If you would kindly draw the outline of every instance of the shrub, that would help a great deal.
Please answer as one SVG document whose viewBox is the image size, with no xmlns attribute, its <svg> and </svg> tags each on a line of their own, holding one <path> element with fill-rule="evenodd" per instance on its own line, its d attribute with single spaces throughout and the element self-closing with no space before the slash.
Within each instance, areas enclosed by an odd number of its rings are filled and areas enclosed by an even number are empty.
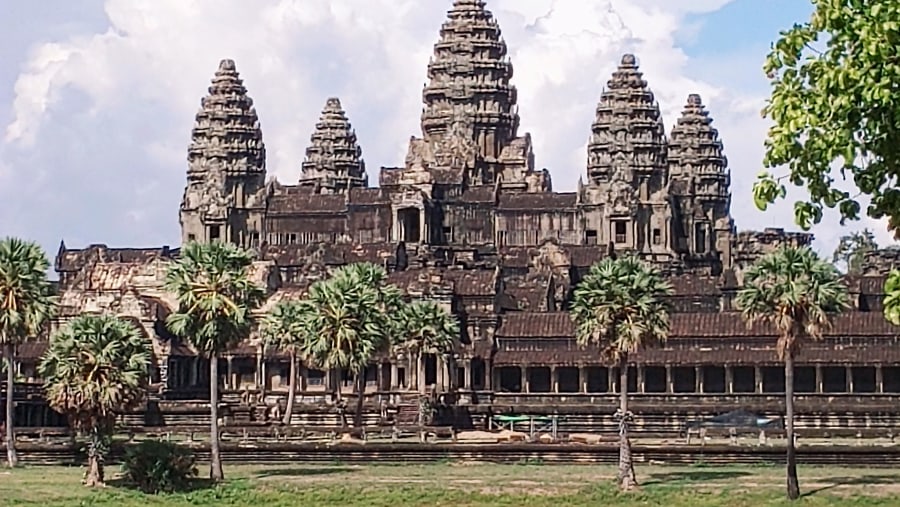
<svg viewBox="0 0 900 507">
<path fill-rule="evenodd" d="M 127 449 L 123 465 L 124 479 L 142 491 L 148 493 L 171 492 L 187 488 L 198 473 L 194 454 L 190 449 L 167 442 L 148 440 Z"/>
</svg>

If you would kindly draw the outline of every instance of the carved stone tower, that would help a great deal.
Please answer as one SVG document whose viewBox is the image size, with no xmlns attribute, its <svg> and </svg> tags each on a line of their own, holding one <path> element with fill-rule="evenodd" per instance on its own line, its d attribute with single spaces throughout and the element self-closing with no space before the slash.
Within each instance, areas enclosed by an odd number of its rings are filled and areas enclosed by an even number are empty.
<svg viewBox="0 0 900 507">
<path fill-rule="evenodd" d="M 681 115 L 671 133 L 668 156 L 671 180 L 671 193 L 675 204 L 673 225 L 680 230 L 676 247 L 678 251 L 689 256 L 696 263 L 731 264 L 731 241 L 734 230 L 733 220 L 730 214 L 730 175 L 727 169 L 727 159 L 723 152 L 723 146 L 699 95 L 691 93 Z"/>
<path fill-rule="evenodd" d="M 517 137 L 519 122 L 516 88 L 510 84 L 514 69 L 507 56 L 507 47 L 498 24 L 482 0 L 455 0 L 440 33 L 440 40 L 434 45 L 434 55 L 428 66 L 428 82 L 423 91 L 424 106 L 421 118 L 423 140 L 411 140 L 410 159 L 422 166 L 447 169 L 460 174 L 465 182 L 471 185 L 493 184 L 499 178 L 508 186 L 523 190 L 549 191 L 549 174 L 535 170 L 530 136 Z"/>
<path fill-rule="evenodd" d="M 636 251 L 654 260 L 663 261 L 672 258 L 669 203 L 666 198 L 668 179 L 666 138 L 659 108 L 652 93 L 638 68 L 635 55 L 625 54 L 601 96 L 588 147 L 587 185 L 583 190 L 583 202 L 594 210 L 585 214 L 586 243 L 613 244 L 616 250 Z"/>
<path fill-rule="evenodd" d="M 306 158 L 302 165 L 302 175 L 299 182 L 301 186 L 313 186 L 317 193 L 342 193 L 353 187 L 367 187 L 368 181 L 364 162 L 361 157 L 362 151 L 358 144 L 356 135 L 350 124 L 338 98 L 328 98 L 319 120 L 311 137 L 311 144 L 306 151 Z"/>
<path fill-rule="evenodd" d="M 265 149 L 257 113 L 232 60 L 222 60 L 212 80 L 208 95 L 202 99 L 201 108 L 197 115 L 188 154 L 187 182 L 180 210 L 182 242 L 195 241 L 206 242 L 216 240 L 227 241 L 246 247 L 255 247 L 263 235 L 266 200 Z"/>
</svg>

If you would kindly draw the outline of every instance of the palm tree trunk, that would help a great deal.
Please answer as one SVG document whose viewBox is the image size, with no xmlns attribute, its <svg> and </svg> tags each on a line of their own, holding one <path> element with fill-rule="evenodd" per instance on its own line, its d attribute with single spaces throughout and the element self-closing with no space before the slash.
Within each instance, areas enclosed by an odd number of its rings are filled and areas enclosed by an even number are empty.
<svg viewBox="0 0 900 507">
<path fill-rule="evenodd" d="M 630 415 L 628 411 L 628 371 L 627 358 L 622 358 L 619 363 L 620 380 L 619 382 L 620 400 L 619 415 L 620 419 L 619 424 L 619 437 L 620 451 L 617 481 L 621 491 L 630 491 L 636 488 L 637 484 L 635 476 L 628 430 Z"/>
<path fill-rule="evenodd" d="M 218 354 L 210 354 L 210 413 L 211 417 L 210 426 L 210 479 L 215 482 L 223 480 L 224 476 L 221 462 L 218 419 Z"/>
<path fill-rule="evenodd" d="M 18 460 L 15 446 L 16 442 L 14 427 L 15 406 L 14 399 L 15 366 L 14 357 L 14 345 L 10 343 L 5 345 L 4 349 L 4 354 L 7 359 L 7 374 L 6 411 L 6 441 L 8 465 L 11 469 L 17 466 Z"/>
<path fill-rule="evenodd" d="M 104 445 L 103 439 L 98 428 L 93 428 L 90 433 L 88 447 L 88 465 L 83 482 L 86 487 L 104 487 L 104 477 L 102 449 Z"/>
<path fill-rule="evenodd" d="M 297 374 L 297 361 L 296 352 L 292 350 L 290 354 L 290 370 L 289 391 L 286 409 L 283 420 L 283 424 L 288 425 L 290 424 L 292 415 L 293 408 L 295 401 Z"/>
<path fill-rule="evenodd" d="M 789 499 L 794 500 L 798 499 L 800 495 L 798 475 L 797 472 L 795 442 L 794 427 L 794 379 L 793 356 L 790 351 L 785 354 L 784 374 L 785 372 L 785 416 L 787 447 L 786 466 L 787 464 L 787 495 Z"/>
<path fill-rule="evenodd" d="M 363 370 L 356 373 L 357 387 L 358 392 L 357 395 L 357 404 L 354 422 L 354 426 L 361 429 L 363 420 L 363 411 L 365 388 L 365 367 Z"/>
</svg>

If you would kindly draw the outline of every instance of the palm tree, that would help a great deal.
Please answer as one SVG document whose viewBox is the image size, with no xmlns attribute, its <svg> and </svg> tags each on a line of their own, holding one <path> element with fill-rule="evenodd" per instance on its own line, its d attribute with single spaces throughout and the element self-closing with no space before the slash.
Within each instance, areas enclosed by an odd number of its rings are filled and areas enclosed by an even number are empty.
<svg viewBox="0 0 900 507">
<path fill-rule="evenodd" d="M 421 362 L 421 354 L 425 353 L 438 354 L 444 356 L 453 350 L 454 344 L 460 335 L 460 330 L 458 320 L 441 306 L 436 303 L 428 301 L 415 301 L 409 304 L 404 305 L 400 314 L 400 331 L 395 336 L 394 347 L 408 351 L 410 368 L 413 373 L 415 385 L 419 386 L 419 373 Z"/>
<path fill-rule="evenodd" d="M 290 368 L 289 391 L 286 409 L 283 420 L 283 424 L 290 424 L 296 393 L 297 367 L 298 357 L 306 347 L 310 339 L 307 332 L 308 326 L 307 320 L 311 314 L 311 307 L 303 302 L 294 300 L 283 300 L 276 304 L 272 311 L 263 319 L 261 330 L 264 343 L 267 347 L 272 347 L 290 353 Z"/>
<path fill-rule="evenodd" d="M 114 428 L 116 415 L 140 405 L 147 388 L 151 355 L 150 341 L 139 334 L 134 326 L 113 316 L 80 315 L 51 337 L 48 349 L 40 362 L 39 371 L 44 380 L 48 403 L 55 410 L 67 416 L 71 427 L 88 438 L 88 466 L 83 483 L 90 487 L 102 486 L 104 481 L 103 462 Z"/>
<path fill-rule="evenodd" d="M 399 289 L 387 283 L 387 274 L 383 269 L 367 262 L 340 267 L 329 279 L 317 282 L 310 287 L 307 304 L 311 307 L 308 332 L 312 339 L 307 345 L 304 351 L 305 356 L 322 368 L 332 371 L 340 380 L 343 369 L 355 375 L 358 393 L 355 425 L 361 426 L 365 384 L 365 369 L 378 354 L 387 350 L 398 328 L 398 316 L 402 301 Z M 340 400 L 340 386 L 336 394 Z"/>
<path fill-rule="evenodd" d="M 628 373 L 629 357 L 643 348 L 660 344 L 665 341 L 669 330 L 669 317 L 666 296 L 671 295 L 671 286 L 663 280 L 659 271 L 634 256 L 627 256 L 619 258 L 607 258 L 592 267 L 574 291 L 571 315 L 576 325 L 576 339 L 581 346 L 598 345 L 602 357 L 619 368 L 619 383 L 620 405 L 617 415 L 619 419 L 620 455 L 617 482 L 623 491 L 634 489 L 637 485 L 634 473 L 628 430 L 629 421 L 632 417 L 628 409 Z"/>
<path fill-rule="evenodd" d="M 6 440 L 8 467 L 16 467 L 18 460 L 15 446 L 14 413 L 15 351 L 18 344 L 30 338 L 38 335 L 55 312 L 57 298 L 51 295 L 52 289 L 47 277 L 49 263 L 41 247 L 35 243 L 15 238 L 4 238 L 0 243 L 0 340 L 7 365 L 6 406 Z"/>
<path fill-rule="evenodd" d="M 218 422 L 218 361 L 221 354 L 248 337 L 252 327 L 252 311 L 259 307 L 265 299 L 265 291 L 251 280 L 250 275 L 253 259 L 253 254 L 232 244 L 217 241 L 209 244 L 189 243 L 183 247 L 179 259 L 171 265 L 167 273 L 166 288 L 177 296 L 179 308 L 167 318 L 167 326 L 173 334 L 186 340 L 210 360 L 210 448 L 211 452 L 210 477 L 214 482 L 224 478 L 220 456 Z"/>
<path fill-rule="evenodd" d="M 815 252 L 808 247 L 784 246 L 760 258 L 744 275 L 744 286 L 736 295 L 736 304 L 749 326 L 758 323 L 766 323 L 774 326 L 778 333 L 777 354 L 784 364 L 785 382 L 785 412 L 787 448 L 787 495 L 791 500 L 799 498 L 799 483 L 797 474 L 794 438 L 793 396 L 794 384 L 794 357 L 807 340 L 821 340 L 824 330 L 831 326 L 831 315 L 849 307 L 848 292 L 835 266 L 820 259 Z"/>
</svg>

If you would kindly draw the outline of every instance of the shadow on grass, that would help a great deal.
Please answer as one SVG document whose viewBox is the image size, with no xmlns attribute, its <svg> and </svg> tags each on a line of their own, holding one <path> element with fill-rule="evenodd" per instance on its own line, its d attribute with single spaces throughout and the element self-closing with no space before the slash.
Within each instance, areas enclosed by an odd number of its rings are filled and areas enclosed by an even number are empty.
<svg viewBox="0 0 900 507">
<path fill-rule="evenodd" d="M 643 483 L 647 485 L 656 484 L 663 484 L 677 482 L 702 482 L 718 480 L 732 479 L 751 475 L 751 473 L 744 471 L 716 470 L 691 470 L 690 471 L 663 473 L 657 473 L 649 474 L 649 480 Z"/>
<path fill-rule="evenodd" d="M 188 493 L 212 489 L 216 487 L 217 483 L 207 478 L 193 478 L 185 486 L 168 492 L 169 493 Z M 105 481 L 107 486 L 141 493 L 141 489 L 133 483 L 123 478 L 115 478 Z M 220 486 L 222 483 L 218 483 Z"/>
<path fill-rule="evenodd" d="M 299 477 L 320 476 L 347 473 L 356 471 L 352 468 L 342 467 L 326 467 L 322 468 L 293 468 L 266 470 L 256 474 L 256 478 L 281 477 Z"/>
<path fill-rule="evenodd" d="M 829 484 L 802 493 L 800 497 L 806 497 L 811 496 L 842 486 L 850 486 L 854 485 L 859 486 L 873 485 L 896 484 L 900 478 L 898 475 L 884 475 L 872 474 L 852 477 L 825 477 L 816 479 L 816 482 L 827 483 Z M 803 483 L 801 475 L 801 490 Z"/>
</svg>

